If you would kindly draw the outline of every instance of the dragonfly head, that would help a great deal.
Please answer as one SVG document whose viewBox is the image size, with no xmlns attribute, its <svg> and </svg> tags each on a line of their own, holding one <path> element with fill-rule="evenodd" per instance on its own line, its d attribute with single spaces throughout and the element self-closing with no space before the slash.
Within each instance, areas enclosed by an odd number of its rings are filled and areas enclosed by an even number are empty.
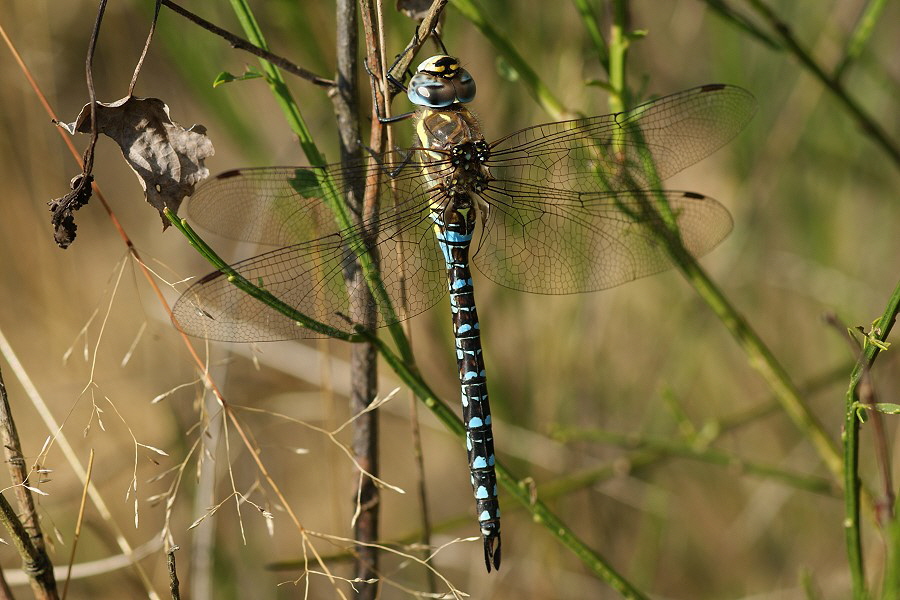
<svg viewBox="0 0 900 600">
<path fill-rule="evenodd" d="M 475 82 L 471 75 L 461 66 L 457 58 L 446 55 L 436 55 L 425 60 L 417 68 L 417 72 L 411 79 L 408 86 L 408 97 L 413 104 L 430 108 L 445 108 L 457 103 L 467 103 L 474 99 L 476 88 Z"/>
</svg>

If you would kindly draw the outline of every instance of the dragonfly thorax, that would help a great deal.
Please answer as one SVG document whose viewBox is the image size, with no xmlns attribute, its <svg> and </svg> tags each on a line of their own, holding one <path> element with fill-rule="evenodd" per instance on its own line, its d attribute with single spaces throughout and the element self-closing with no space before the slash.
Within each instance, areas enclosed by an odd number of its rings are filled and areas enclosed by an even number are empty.
<svg viewBox="0 0 900 600">
<path fill-rule="evenodd" d="M 463 211 L 475 206 L 481 212 L 487 210 L 487 206 L 480 200 L 480 195 L 487 187 L 492 178 L 487 168 L 483 163 L 489 156 L 489 146 L 483 139 L 456 145 L 449 149 L 449 161 L 451 168 L 440 176 L 430 178 L 433 185 L 432 189 L 438 191 L 432 204 L 432 210 L 442 213 L 449 209 Z"/>
<path fill-rule="evenodd" d="M 477 198 L 493 178 L 486 164 L 490 156 L 490 145 L 483 139 L 476 117 L 463 106 L 454 106 L 444 110 L 422 109 L 417 116 L 416 131 L 416 141 L 419 146 L 419 157 L 432 199 L 431 207 L 439 211 L 452 207 L 459 209 L 481 204 Z"/>
<path fill-rule="evenodd" d="M 480 192 L 484 190 L 490 178 L 484 163 L 490 156 L 489 146 L 483 139 L 472 142 L 467 142 L 454 146 L 450 152 L 450 161 L 455 170 L 451 178 L 448 193 L 458 193 L 462 191 L 470 191 Z"/>
</svg>

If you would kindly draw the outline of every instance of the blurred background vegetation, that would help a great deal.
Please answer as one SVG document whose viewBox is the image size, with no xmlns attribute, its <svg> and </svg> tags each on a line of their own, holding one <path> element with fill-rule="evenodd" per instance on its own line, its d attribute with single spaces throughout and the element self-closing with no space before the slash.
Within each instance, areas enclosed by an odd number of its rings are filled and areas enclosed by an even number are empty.
<svg viewBox="0 0 900 600">
<path fill-rule="evenodd" d="M 559 297 L 522 294 L 477 280 L 498 456 L 533 487 L 580 536 L 640 589 L 664 598 L 849 598 L 841 492 L 808 440 L 774 403 L 770 390 L 720 322 L 674 270 L 602 293 Z M 112 514 L 104 518 L 89 504 L 76 563 L 118 555 L 117 535 L 152 551 L 140 564 L 154 590 L 167 596 L 167 575 L 159 538 L 166 521 L 166 499 L 153 501 L 177 482 L 169 525 L 185 594 L 198 599 L 205 581 L 215 598 L 294 598 L 305 594 L 302 566 L 274 572 L 272 563 L 303 560 L 304 545 L 230 425 L 223 434 L 221 416 L 206 414 L 196 367 L 97 201 L 77 213 L 78 239 L 66 252 L 54 246 L 45 202 L 64 193 L 77 168 L 7 50 L 0 57 L 0 171 L 6 184 L 0 233 L 0 328 L 62 428 L 51 431 L 40 418 L 5 358 L 0 360 L 27 458 L 34 461 L 48 436 L 65 434 L 82 464 L 96 451 L 93 479 Z M 898 167 L 793 54 L 755 38 L 700 0 L 636 0 L 628 3 L 633 27 L 647 32 L 631 46 L 625 80 L 643 99 L 714 81 L 740 85 L 758 96 L 759 111 L 746 130 L 726 148 L 666 183 L 720 199 L 734 216 L 734 232 L 702 263 L 772 350 L 836 443 L 839 439 L 853 355 L 838 331 L 822 323 L 822 314 L 832 310 L 849 325 L 868 325 L 883 312 L 900 267 Z M 239 414 L 269 470 L 307 530 L 349 538 L 355 476 L 351 462 L 325 435 L 297 421 L 331 431 L 347 419 L 346 344 L 314 341 L 244 346 L 197 343 L 230 403 L 254 409 Z M 299 149 L 261 79 L 214 88 L 210 84 L 223 69 L 237 74 L 256 61 L 164 9 L 135 94 L 162 98 L 179 124 L 204 123 L 217 148 L 207 164 L 213 173 L 242 166 L 304 163 Z M 500 573 L 485 574 L 480 542 L 455 544 L 440 552 L 434 566 L 457 587 L 476 598 L 611 598 L 617 595 L 503 494 L 504 561 Z M 607 78 L 573 2 L 480 2 L 493 27 L 519 51 L 569 112 L 591 115 L 610 112 L 605 89 L 588 82 Z M 95 8 L 90 2 L 9 2 L 0 20 L 62 121 L 71 121 L 87 100 L 83 63 Z M 519 128 L 552 120 L 485 36 L 450 3 L 442 39 L 479 82 L 474 104 L 489 140 Z M 169 283 L 210 270 L 174 229 L 161 234 L 161 224 L 114 144 L 101 138 L 94 176 L 147 264 Z M 897 143 L 900 138 L 900 5 L 888 2 L 843 77 L 846 89 Z M 476 535 L 465 457 L 458 441 L 420 409 L 429 507 L 439 529 L 433 543 Z M 334 73 L 334 19 L 332 3 L 254 2 L 254 9 L 273 50 L 327 78 Z M 417 532 L 419 521 L 408 401 L 402 393 L 382 409 L 382 478 L 409 493 L 382 492 L 383 540 L 401 540 Z M 840 63 L 862 12 L 873 3 L 862 0 L 769 1 L 769 5 L 826 71 Z M 124 97 L 152 15 L 152 2 L 129 1 L 109 5 L 94 63 L 98 100 Z M 56 443 L 42 463 L 54 472 L 39 505 L 57 566 L 67 562 L 82 487 Z M 447 302 L 410 322 L 422 374 L 444 400 L 455 404 L 459 393 Z M 321 89 L 293 79 L 292 88 L 317 141 L 330 160 L 338 160 L 332 105 Z M 144 597 L 146 588 L 135 569 L 125 568 L 72 582 L 72 598 Z M 384 555 L 382 598 L 401 598 L 427 588 L 423 567 Z M 868 579 L 878 589 L 886 546 L 867 512 L 863 536 Z M 895 352 L 887 352 L 874 370 L 876 390 L 889 402 L 900 386 Z M 228 30 L 241 32 L 226 3 L 193 2 L 189 8 Z M 414 27 L 391 9 L 386 19 L 388 48 L 399 53 Z M 878 490 L 869 428 L 863 428 L 861 477 Z M 335 583 L 311 574 L 309 598 L 336 598 Z M 732 7 L 777 40 L 750 1 L 733 0 Z M 271 522 L 247 502 L 236 508 L 233 489 L 275 515 Z M 610 22 L 606 2 L 592 2 L 605 36 Z M 18 568 L 19 558 L 9 548 L 0 554 L 4 568 Z M 386 367 L 379 386 L 386 394 L 397 382 Z M 340 552 L 341 545 L 314 542 L 325 556 Z M 189 526 L 220 502 L 217 513 L 189 531 Z M 171 303 L 185 286 L 163 286 Z M 397 126 L 399 140 L 411 135 L 406 124 Z M 135 523 L 134 478 L 140 519 Z M 199 480 L 198 456 L 208 473 Z M 166 451 L 163 457 L 135 442 Z M 408 110 L 400 97 L 393 111 Z"/>
</svg>

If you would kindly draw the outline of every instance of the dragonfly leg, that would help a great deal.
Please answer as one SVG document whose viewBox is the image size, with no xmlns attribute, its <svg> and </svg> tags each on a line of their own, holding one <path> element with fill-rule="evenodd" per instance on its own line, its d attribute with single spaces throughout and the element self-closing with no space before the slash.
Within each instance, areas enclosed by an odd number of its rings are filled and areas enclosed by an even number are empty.
<svg viewBox="0 0 900 600">
<path fill-rule="evenodd" d="M 407 89 L 405 85 L 392 74 L 394 70 L 407 53 L 420 44 L 420 28 L 422 24 L 420 21 L 415 28 L 412 44 L 408 45 L 404 51 L 396 56 L 394 61 L 387 71 L 387 78 L 390 83 L 405 93 Z M 437 43 L 445 54 L 447 53 L 446 49 L 437 31 L 437 27 L 441 24 L 438 22 L 425 36 L 433 35 Z M 404 77 L 412 74 L 409 68 L 407 68 Z"/>
<path fill-rule="evenodd" d="M 377 115 L 378 121 L 383 124 L 391 124 L 396 123 L 400 121 L 405 120 L 415 115 L 417 113 L 414 111 L 395 116 L 389 117 L 385 117 L 381 115 Z"/>
<path fill-rule="evenodd" d="M 414 44 L 410 45 L 403 53 L 397 55 L 392 65 L 388 68 L 385 76 L 388 82 L 396 88 L 397 92 L 408 93 L 408 89 L 404 82 L 398 79 L 394 74 L 394 70 L 406 54 L 419 43 L 419 32 L 420 24 L 416 28 L 414 35 Z M 410 112 L 392 117 L 385 117 L 379 114 L 378 117 L 379 122 L 383 124 L 389 124 L 404 120 L 416 114 L 415 112 Z M 438 25 L 436 25 L 426 34 L 426 38 L 432 36 L 445 55 L 447 51 L 443 43 L 437 30 Z M 374 87 L 376 78 L 369 67 L 367 61 L 363 61 L 363 65 L 373 82 Z M 392 98 L 394 94 L 393 90 L 386 90 L 388 97 Z M 404 75 L 404 79 L 412 74 L 408 67 Z"/>
<path fill-rule="evenodd" d="M 414 152 L 411 148 L 406 153 L 403 159 L 397 167 L 392 170 L 388 172 L 388 176 L 392 178 L 396 178 L 404 168 L 408 166 L 411 158 Z"/>
<path fill-rule="evenodd" d="M 378 121 L 383 124 L 392 124 L 407 119 L 416 114 L 414 111 L 391 117 L 386 117 L 381 114 L 379 108 L 376 103 L 375 109 Z M 403 83 L 395 78 L 389 69 L 386 76 L 389 83 L 400 91 L 406 93 L 407 89 Z M 362 63 L 371 81 L 374 95 L 374 90 L 377 84 L 378 79 L 369 66 L 365 59 Z M 392 98 L 394 94 L 390 93 L 387 97 Z"/>
<path fill-rule="evenodd" d="M 406 85 L 395 77 L 391 71 L 403 55 L 398 55 L 398 56 L 393 65 L 387 70 L 386 77 L 387 81 L 392 85 L 397 88 L 397 93 L 401 92 L 406 93 L 407 89 Z M 377 78 L 369 66 L 368 61 L 363 61 L 363 66 L 373 83 Z"/>
<path fill-rule="evenodd" d="M 396 87 L 401 91 L 406 94 L 407 90 L 406 85 L 401 81 L 396 78 L 390 70 L 386 74 L 387 81 Z"/>
</svg>

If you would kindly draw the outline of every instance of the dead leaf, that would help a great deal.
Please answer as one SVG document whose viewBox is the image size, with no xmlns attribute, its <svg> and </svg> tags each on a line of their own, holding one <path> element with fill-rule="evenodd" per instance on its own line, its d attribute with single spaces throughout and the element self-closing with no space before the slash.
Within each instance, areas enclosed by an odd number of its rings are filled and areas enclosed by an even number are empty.
<svg viewBox="0 0 900 600">
<path fill-rule="evenodd" d="M 51 221 L 54 229 L 54 239 L 61 248 L 66 249 L 75 239 L 77 226 L 74 221 L 73 212 L 85 205 L 91 197 L 93 176 L 80 174 L 71 179 L 70 184 L 71 191 L 64 196 L 48 203 L 50 210 L 53 214 Z"/>
<path fill-rule="evenodd" d="M 130 96 L 111 103 L 96 103 L 97 129 L 118 143 L 128 164 L 136 173 L 145 192 L 145 199 L 159 211 L 165 229 L 169 224 L 162 211 L 166 207 L 176 213 L 183 199 L 193 193 L 195 185 L 210 174 L 203 161 L 214 154 L 214 149 L 203 125 L 194 125 L 187 130 L 170 120 L 168 106 L 158 98 L 141 98 Z M 91 133 L 91 111 L 88 103 L 72 124 L 59 124 L 71 133 Z"/>
</svg>

